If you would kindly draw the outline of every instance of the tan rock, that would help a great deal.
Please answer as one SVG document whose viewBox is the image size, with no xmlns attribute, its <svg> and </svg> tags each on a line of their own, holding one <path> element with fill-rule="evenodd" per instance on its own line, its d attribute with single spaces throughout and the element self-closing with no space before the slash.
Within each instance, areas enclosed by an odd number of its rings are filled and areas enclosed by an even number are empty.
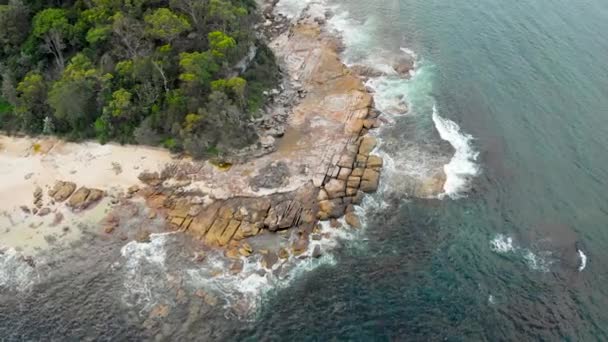
<svg viewBox="0 0 608 342">
<path fill-rule="evenodd" d="M 278 254 L 279 258 L 283 259 L 287 259 L 289 256 L 289 252 L 284 248 L 280 248 L 278 252 Z"/>
<path fill-rule="evenodd" d="M 358 134 L 364 126 L 364 120 L 360 118 L 353 118 L 347 122 L 344 129 L 345 133 L 356 134 Z"/>
<path fill-rule="evenodd" d="M 367 170 L 366 168 L 362 176 L 362 180 L 367 181 L 377 181 L 377 180 L 379 177 L 379 172 L 376 171 L 372 169 L 368 168 Z"/>
<path fill-rule="evenodd" d="M 225 245 L 231 240 L 241 223 L 241 221 L 233 220 L 231 220 L 228 225 L 225 229 L 223 233 L 221 234 L 217 240 L 219 246 L 223 246 Z"/>
<path fill-rule="evenodd" d="M 377 143 L 377 139 L 375 137 L 369 136 L 365 136 L 362 140 L 359 149 L 359 154 L 368 155 L 370 154 L 375 147 Z"/>
<path fill-rule="evenodd" d="M 224 231 L 230 222 L 229 220 L 221 217 L 218 217 L 213 223 L 209 230 L 206 234 L 205 239 L 205 243 L 212 245 L 220 245 L 220 239 Z"/>
<path fill-rule="evenodd" d="M 181 217 L 173 217 L 170 222 L 171 225 L 175 226 L 175 228 L 179 228 L 183 223 L 185 219 Z"/>
<path fill-rule="evenodd" d="M 369 129 L 373 128 L 376 122 L 376 120 L 372 119 L 367 119 L 363 121 L 363 127 Z"/>
<path fill-rule="evenodd" d="M 383 160 L 381 157 L 373 155 L 370 155 L 367 161 L 367 167 L 370 168 L 381 168 L 383 165 Z"/>
<path fill-rule="evenodd" d="M 74 210 L 82 210 L 86 209 L 103 198 L 105 194 L 102 190 L 94 189 L 90 189 L 85 187 L 81 187 L 74 192 L 68 201 L 67 205 Z"/>
<path fill-rule="evenodd" d="M 347 187 L 346 191 L 346 195 L 347 197 L 351 197 L 356 196 L 357 192 L 358 192 L 358 188 L 355 188 Z"/>
<path fill-rule="evenodd" d="M 134 185 L 130 187 L 127 190 L 128 194 L 133 194 L 137 193 L 140 189 L 138 185 Z"/>
<path fill-rule="evenodd" d="M 38 185 L 34 191 L 33 196 L 36 201 L 41 199 L 43 195 L 42 187 L 41 189 Z"/>
<path fill-rule="evenodd" d="M 365 192 L 371 193 L 376 191 L 378 187 L 379 183 L 379 174 L 377 171 L 367 168 L 369 169 L 365 169 L 360 186 L 360 189 Z"/>
<path fill-rule="evenodd" d="M 345 195 L 345 191 L 346 185 L 345 181 L 337 179 L 332 179 L 326 184 L 325 185 L 325 189 L 327 193 L 329 198 L 332 199 L 342 197 L 346 196 Z"/>
<path fill-rule="evenodd" d="M 45 216 L 49 214 L 50 214 L 51 210 L 49 209 L 51 208 L 45 207 L 41 209 L 40 209 L 37 214 L 39 216 Z"/>
<path fill-rule="evenodd" d="M 363 180 L 361 183 L 360 188 L 361 191 L 368 193 L 372 193 L 376 191 L 377 191 L 379 185 L 377 179 L 374 183 L 374 181 Z"/>
<path fill-rule="evenodd" d="M 209 229 L 212 225 L 215 219 L 216 213 L 221 205 L 219 202 L 215 202 L 208 207 L 203 210 L 199 215 L 194 218 L 188 229 L 192 234 L 201 238 L 206 235 Z"/>
<path fill-rule="evenodd" d="M 232 259 L 238 259 L 240 255 L 240 252 L 238 248 L 228 248 L 227 250 L 226 248 L 225 255 L 226 257 Z"/>
<path fill-rule="evenodd" d="M 360 177 L 362 176 L 364 172 L 364 168 L 355 168 L 351 174 L 351 176 L 356 177 Z"/>
<path fill-rule="evenodd" d="M 318 194 L 317 199 L 319 201 L 327 200 L 329 198 L 327 193 L 324 189 L 320 189 Z"/>
<path fill-rule="evenodd" d="M 85 201 L 85 206 L 82 208 L 85 209 L 91 205 L 99 201 L 105 196 L 105 192 L 101 190 L 97 189 L 89 189 L 90 191 Z"/>
<path fill-rule="evenodd" d="M 355 188 L 355 189 L 359 187 L 361 180 L 361 178 L 360 177 L 356 177 L 350 176 L 352 177 L 348 177 L 347 183 L 347 187 L 350 188 Z"/>
<path fill-rule="evenodd" d="M 354 156 L 351 154 L 345 154 L 341 156 L 337 164 L 339 167 L 352 168 L 352 167 L 354 163 Z"/>
<path fill-rule="evenodd" d="M 242 221 L 241 224 L 233 237 L 233 240 L 239 241 L 245 238 L 251 237 L 257 235 L 260 231 L 260 229 L 254 224 L 246 221 Z"/>
<path fill-rule="evenodd" d="M 308 249 L 309 241 L 306 237 L 301 237 L 293 243 L 292 248 L 293 254 L 297 256 L 303 254 Z"/>
<path fill-rule="evenodd" d="M 328 200 L 319 202 L 319 216 L 318 214 L 319 219 L 324 220 L 341 217 L 344 211 L 345 207 L 341 199 L 335 199 L 333 200 Z"/>
<path fill-rule="evenodd" d="M 241 259 L 237 260 L 230 266 L 230 272 L 233 274 L 237 274 L 241 272 L 243 270 L 244 264 L 243 260 L 239 260 Z"/>
<path fill-rule="evenodd" d="M 352 171 L 352 169 L 348 168 L 340 168 L 339 174 L 338 174 L 337 178 L 340 180 L 344 180 L 348 179 L 348 178 Z"/>
<path fill-rule="evenodd" d="M 347 224 L 350 226 L 354 228 L 361 228 L 361 224 L 359 218 L 355 212 L 353 211 L 346 213 L 344 217 Z"/>
<path fill-rule="evenodd" d="M 79 189 L 75 191 L 68 201 L 67 205 L 75 209 L 77 209 L 84 205 L 85 202 L 90 192 L 89 188 L 84 187 L 80 187 Z"/>
<path fill-rule="evenodd" d="M 250 253 L 253 253 L 253 249 L 251 245 L 248 243 L 246 242 L 242 244 L 242 248 L 246 251 Z"/>
<path fill-rule="evenodd" d="M 53 198 L 54 201 L 58 202 L 62 202 L 69 198 L 76 189 L 76 184 L 71 182 L 57 181 L 54 186 L 49 192 L 49 196 Z"/>
</svg>

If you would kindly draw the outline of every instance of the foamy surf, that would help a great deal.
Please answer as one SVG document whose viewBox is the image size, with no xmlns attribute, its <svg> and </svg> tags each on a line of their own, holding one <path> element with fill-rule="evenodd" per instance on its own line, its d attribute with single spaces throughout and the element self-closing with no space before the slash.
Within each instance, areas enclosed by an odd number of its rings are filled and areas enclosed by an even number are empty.
<svg viewBox="0 0 608 342">
<path fill-rule="evenodd" d="M 513 238 L 503 234 L 497 234 L 490 242 L 490 249 L 494 252 L 500 254 L 512 254 L 520 258 L 527 265 L 530 270 L 542 272 L 549 272 L 553 262 L 550 258 L 552 254 L 550 251 L 542 251 L 535 253 L 529 249 L 517 246 L 514 242 Z"/>
<path fill-rule="evenodd" d="M 469 189 L 471 180 L 479 174 L 479 168 L 476 162 L 479 153 L 472 147 L 472 136 L 462 132 L 460 127 L 454 122 L 446 118 L 441 117 L 438 113 L 436 106 L 433 106 L 433 121 L 441 139 L 449 142 L 455 150 L 455 152 L 450 162 L 444 166 L 444 171 L 446 175 L 446 181 L 444 185 L 444 193 L 440 197 L 448 196 L 453 199 L 460 198 Z"/>
<path fill-rule="evenodd" d="M 13 248 L 7 248 L 5 249 L 0 249 L 0 289 L 6 289 L 19 291 L 21 292 L 29 290 L 34 284 L 38 276 L 35 268 L 28 264 L 22 255 Z"/>
<path fill-rule="evenodd" d="M 124 292 L 122 296 L 123 303 L 129 307 L 137 307 L 142 313 L 149 310 L 156 305 L 165 301 L 163 296 L 165 284 L 167 276 L 165 268 L 165 262 L 167 251 L 166 243 L 172 233 L 150 234 L 150 242 L 143 242 L 131 241 L 121 248 L 121 254 L 125 260 L 123 280 Z"/>
<path fill-rule="evenodd" d="M 579 255 L 580 260 L 580 264 L 578 270 L 580 272 L 581 272 L 585 269 L 587 262 L 587 257 L 581 249 L 578 249 L 577 251 Z"/>
<path fill-rule="evenodd" d="M 140 315 L 145 315 L 159 305 L 175 306 L 175 289 L 183 287 L 185 293 L 195 294 L 198 289 L 217 299 L 227 317 L 243 320 L 255 319 L 261 305 L 269 293 L 288 286 L 295 280 L 323 265 L 335 265 L 336 261 L 332 251 L 344 241 L 356 239 L 356 231 L 345 228 L 332 228 L 327 224 L 321 224 L 320 240 L 312 240 L 305 252 L 298 256 L 290 255 L 287 260 L 278 259 L 276 263 L 269 268 L 265 268 L 262 262 L 263 256 L 259 253 L 239 258 L 243 263 L 242 271 L 236 273 L 232 272 L 231 266 L 235 261 L 224 256 L 222 250 L 209 250 L 203 262 L 193 263 L 189 256 L 190 252 L 183 254 L 174 252 L 180 242 L 178 233 L 151 234 L 149 242 L 141 242 L 131 241 L 121 248 L 122 260 L 114 265 L 115 270 L 122 273 L 123 281 L 123 292 L 121 297 L 123 304 L 138 311 Z M 315 248 L 319 248 L 322 255 L 314 257 Z"/>
</svg>

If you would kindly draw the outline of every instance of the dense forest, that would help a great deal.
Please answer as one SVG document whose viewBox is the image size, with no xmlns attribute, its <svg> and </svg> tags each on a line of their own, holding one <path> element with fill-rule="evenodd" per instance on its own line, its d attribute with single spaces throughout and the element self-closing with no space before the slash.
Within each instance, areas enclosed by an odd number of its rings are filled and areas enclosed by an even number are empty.
<svg viewBox="0 0 608 342">
<path fill-rule="evenodd" d="M 163 146 L 177 151 L 184 150 L 196 157 L 212 156 L 243 147 L 255 141 L 256 135 L 250 124 L 263 103 L 265 90 L 276 85 L 279 76 L 272 52 L 257 38 L 253 28 L 257 21 L 254 0 L 0 0 L 0 75 L 1 79 L 0 116 L 0 129 L 10 132 L 24 132 L 30 134 L 55 134 L 71 140 L 97 138 L 102 142 L 113 141 Z"/>
</svg>

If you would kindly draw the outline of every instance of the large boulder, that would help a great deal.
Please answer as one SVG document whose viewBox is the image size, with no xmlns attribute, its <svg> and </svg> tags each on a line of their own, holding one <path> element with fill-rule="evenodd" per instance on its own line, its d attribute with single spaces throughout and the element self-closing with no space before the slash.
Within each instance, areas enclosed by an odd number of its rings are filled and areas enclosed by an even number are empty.
<svg viewBox="0 0 608 342">
<path fill-rule="evenodd" d="M 56 202 L 62 202 L 69 198 L 76 189 L 76 184 L 72 182 L 57 181 L 52 189 L 48 193 L 51 198 Z"/>
<path fill-rule="evenodd" d="M 400 75 L 404 77 L 409 77 L 410 75 L 410 71 L 414 69 L 415 62 L 414 58 L 408 55 L 400 58 L 393 64 L 393 69 Z"/>
<path fill-rule="evenodd" d="M 375 147 L 377 143 L 377 139 L 371 136 L 365 136 L 362 140 L 359 149 L 359 154 L 366 155 L 366 156 L 370 154 L 371 152 Z"/>
<path fill-rule="evenodd" d="M 302 254 L 307 251 L 309 243 L 308 239 L 302 236 L 297 240 L 293 243 L 292 248 L 293 254 L 297 256 Z"/>
<path fill-rule="evenodd" d="M 332 200 L 327 200 L 319 202 L 319 212 L 318 217 L 322 220 L 327 220 L 333 218 L 340 218 L 344 214 L 345 206 L 342 199 L 334 199 Z"/>
<path fill-rule="evenodd" d="M 370 155 L 367 160 L 367 167 L 370 168 L 382 168 L 383 164 L 383 160 L 381 157 L 374 155 Z"/>
<path fill-rule="evenodd" d="M 361 224 L 359 218 L 356 214 L 357 213 L 350 211 L 352 212 L 348 212 L 345 216 L 345 220 L 348 225 L 354 228 L 360 228 L 361 226 Z"/>
<path fill-rule="evenodd" d="M 69 200 L 67 204 L 70 207 L 74 210 L 83 210 L 102 199 L 104 196 L 104 191 L 96 189 L 90 189 L 85 187 L 81 187 L 73 193 Z"/>
<path fill-rule="evenodd" d="M 380 174 L 376 171 L 368 168 L 364 171 L 361 182 L 360 186 L 360 190 L 369 193 L 375 192 L 377 190 L 379 183 L 379 178 Z"/>
</svg>

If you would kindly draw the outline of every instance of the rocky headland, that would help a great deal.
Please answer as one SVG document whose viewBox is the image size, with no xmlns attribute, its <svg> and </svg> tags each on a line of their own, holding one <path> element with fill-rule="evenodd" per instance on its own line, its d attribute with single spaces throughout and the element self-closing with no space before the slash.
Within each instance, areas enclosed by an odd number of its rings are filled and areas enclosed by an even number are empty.
<svg viewBox="0 0 608 342">
<path fill-rule="evenodd" d="M 323 6 L 310 4 L 298 18 L 289 19 L 273 11 L 275 1 L 262 3 L 262 11 L 267 21 L 259 26 L 283 70 L 283 84 L 274 93 L 275 101 L 267 106 L 265 115 L 258 123 L 261 135 L 257 157 L 236 159 L 229 163 L 198 161 L 153 148 L 127 146 L 65 143 L 49 138 L 34 139 L 1 137 L 0 146 L 9 166 L 2 171 L 11 181 L 3 185 L 2 193 L 28 191 L 28 197 L 19 196 L 1 201 L 5 218 L 12 222 L 15 217 L 50 216 L 57 226 L 66 214 L 76 221 L 97 205 L 105 208 L 97 233 L 113 238 L 145 240 L 150 233 L 143 222 L 135 235 L 121 228 L 122 212 L 135 202 L 146 203 L 146 220 L 162 220 L 169 231 L 178 231 L 200 241 L 200 250 L 196 255 L 197 261 L 204 262 L 206 253 L 219 250 L 230 263 L 229 272 L 237 275 L 243 268 L 243 260 L 256 257 L 264 269 L 273 270 L 283 261 L 291 258 L 319 257 L 323 252 L 315 241 L 324 237 L 319 222 L 328 220 L 333 228 L 341 226 L 339 219 L 355 230 L 363 225 L 354 208 L 362 202 L 365 193 L 373 193 L 379 188 L 383 159 L 373 153 L 378 141 L 369 132 L 380 125 L 379 112 L 374 109 L 373 96 L 366 89 L 363 81 L 371 71 L 347 68 L 340 59 L 341 41 L 325 25 L 329 15 Z M 406 75 L 407 63 L 402 63 L 395 72 Z M 443 185 L 439 182 L 431 191 L 440 192 Z"/>
</svg>

